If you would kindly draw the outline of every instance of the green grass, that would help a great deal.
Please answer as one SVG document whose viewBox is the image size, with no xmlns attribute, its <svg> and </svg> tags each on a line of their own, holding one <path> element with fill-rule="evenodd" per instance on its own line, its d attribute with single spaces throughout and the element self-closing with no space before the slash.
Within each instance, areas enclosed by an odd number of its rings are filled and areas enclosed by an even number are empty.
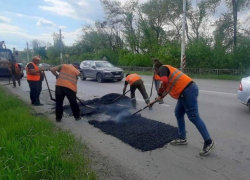
<svg viewBox="0 0 250 180">
<path fill-rule="evenodd" d="M 240 79 L 246 76 L 241 76 L 225 75 L 213 75 L 209 74 L 205 75 L 191 74 L 186 74 L 192 78 L 201 79 L 214 79 L 229 80 L 242 80 Z M 147 75 L 151 76 L 154 74 L 151 72 L 145 72 L 139 71 L 135 71 L 133 72 L 129 72 L 130 73 L 136 73 L 140 75 Z M 125 72 L 125 73 L 129 73 L 127 72 Z"/>
<path fill-rule="evenodd" d="M 0 136 L 0 180 L 5 179 L 12 180 L 47 179 L 60 180 L 64 179 L 67 180 L 76 179 L 93 180 L 97 179 L 95 172 L 90 169 L 90 161 L 84 154 L 86 151 L 86 146 L 82 145 L 79 141 L 75 139 L 74 135 L 67 131 L 63 131 L 58 128 L 50 121 L 44 117 L 39 117 L 31 115 L 31 109 L 20 100 L 13 96 L 6 93 L 2 87 L 0 87 Z"/>
</svg>

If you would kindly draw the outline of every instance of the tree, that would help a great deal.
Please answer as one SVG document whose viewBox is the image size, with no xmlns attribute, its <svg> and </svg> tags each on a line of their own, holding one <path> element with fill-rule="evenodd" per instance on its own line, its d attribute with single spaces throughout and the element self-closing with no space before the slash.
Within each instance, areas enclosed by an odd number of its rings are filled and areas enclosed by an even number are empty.
<svg viewBox="0 0 250 180">
<path fill-rule="evenodd" d="M 43 41 L 42 41 L 35 39 L 36 40 L 32 40 L 32 44 L 33 50 L 34 55 L 39 55 L 42 57 L 40 58 L 47 59 L 48 59 L 46 52 L 46 43 Z"/>
<path fill-rule="evenodd" d="M 128 1 L 122 6 L 120 2 L 116 0 L 112 1 L 106 0 L 101 0 L 101 3 L 104 9 L 104 11 L 107 17 L 107 21 L 118 22 L 123 26 L 122 29 L 123 34 L 121 35 L 125 38 L 123 42 L 127 43 L 129 49 L 134 53 L 139 53 L 139 42 L 138 35 L 136 35 L 136 31 L 134 27 L 137 26 L 138 28 L 138 19 L 136 22 L 135 15 L 135 9 L 137 8 L 138 4 L 138 0 L 132 0 Z"/>
<path fill-rule="evenodd" d="M 234 31 L 233 38 L 235 47 L 237 43 L 237 18 L 238 12 L 245 10 L 245 9 L 250 7 L 250 0 L 225 0 L 225 1 L 227 5 L 230 9 L 230 13 L 231 11 L 233 15 L 233 23 Z"/>
</svg>

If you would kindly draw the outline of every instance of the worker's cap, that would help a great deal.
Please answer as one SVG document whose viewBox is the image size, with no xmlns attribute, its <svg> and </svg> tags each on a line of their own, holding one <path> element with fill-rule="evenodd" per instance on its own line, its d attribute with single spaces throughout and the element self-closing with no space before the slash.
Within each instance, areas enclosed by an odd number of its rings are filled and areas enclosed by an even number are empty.
<svg viewBox="0 0 250 180">
<path fill-rule="evenodd" d="M 34 60 L 41 60 L 39 56 L 35 56 L 31 59 Z"/>
</svg>

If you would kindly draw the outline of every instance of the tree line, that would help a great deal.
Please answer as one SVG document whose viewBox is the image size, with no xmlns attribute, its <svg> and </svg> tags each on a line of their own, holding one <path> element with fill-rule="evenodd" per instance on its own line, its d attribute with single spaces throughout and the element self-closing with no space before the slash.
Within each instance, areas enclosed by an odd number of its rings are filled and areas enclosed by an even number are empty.
<svg viewBox="0 0 250 180">
<path fill-rule="evenodd" d="M 82 35 L 73 46 L 67 46 L 62 42 L 62 49 L 64 57 L 64 63 L 66 59 L 65 55 L 69 54 L 69 62 L 80 62 L 87 59 L 106 59 L 116 65 L 125 66 L 152 66 L 151 58 L 157 57 L 165 64 L 169 64 L 176 67 L 180 67 L 182 19 L 183 0 L 150 0 L 139 5 L 139 0 L 133 0 L 127 1 L 123 6 L 118 0 L 100 0 L 105 13 L 105 17 L 103 21 L 97 21 L 92 25 L 85 25 L 82 29 Z M 239 22 L 238 14 L 250 10 L 250 0 L 200 0 L 202 1 L 187 0 L 186 25 L 186 68 L 193 68 L 235 69 L 250 68 L 250 53 L 249 49 L 250 45 L 250 30 L 249 21 L 250 17 L 243 22 Z M 55 43 L 51 44 L 35 40 L 32 41 L 33 53 L 41 55 L 46 62 L 53 64 L 60 64 L 60 49 L 61 45 L 59 35 L 55 32 L 52 36 Z M 218 8 L 221 3 L 225 3 L 227 11 L 213 22 L 209 22 L 216 15 Z M 195 6 L 194 7 L 194 2 L 198 2 Z"/>
</svg>

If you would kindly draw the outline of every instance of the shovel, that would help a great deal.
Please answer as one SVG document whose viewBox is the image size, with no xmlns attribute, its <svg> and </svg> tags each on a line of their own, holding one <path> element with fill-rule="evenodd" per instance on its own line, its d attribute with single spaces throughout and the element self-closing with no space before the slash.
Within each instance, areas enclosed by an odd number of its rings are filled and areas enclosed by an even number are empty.
<svg viewBox="0 0 250 180">
<path fill-rule="evenodd" d="M 147 106 L 149 105 L 145 106 L 145 107 L 141 109 L 129 116 L 130 117 L 131 117 L 140 112 L 150 106 Z M 163 98 L 169 93 L 167 92 L 165 92 L 162 97 Z M 156 100 L 150 105 L 153 106 L 153 104 L 154 104 L 159 101 Z"/>
<path fill-rule="evenodd" d="M 53 98 L 51 92 L 51 91 L 49 87 L 47 79 L 45 73 L 43 73 L 45 78 L 45 79 L 48 89 L 50 95 L 50 99 L 55 102 L 56 102 L 56 99 Z"/>
<path fill-rule="evenodd" d="M 146 106 L 145 107 L 141 109 L 129 116 L 130 117 L 131 117 L 145 109 L 149 107 L 148 105 Z M 157 102 L 156 100 L 150 105 L 152 105 Z"/>
<path fill-rule="evenodd" d="M 150 97 L 151 99 L 153 86 L 154 78 L 155 72 L 153 75 L 151 90 L 149 99 Z"/>
<path fill-rule="evenodd" d="M 127 91 L 123 94 L 112 101 L 111 102 L 107 102 L 104 104 L 112 104 L 113 103 L 122 97 L 126 95 L 124 94 L 126 94 L 131 91 L 129 90 Z"/>
<path fill-rule="evenodd" d="M 77 100 L 81 103 L 81 105 L 86 107 L 90 109 L 96 110 L 97 109 L 91 106 L 89 106 L 85 104 L 76 96 Z"/>
</svg>

